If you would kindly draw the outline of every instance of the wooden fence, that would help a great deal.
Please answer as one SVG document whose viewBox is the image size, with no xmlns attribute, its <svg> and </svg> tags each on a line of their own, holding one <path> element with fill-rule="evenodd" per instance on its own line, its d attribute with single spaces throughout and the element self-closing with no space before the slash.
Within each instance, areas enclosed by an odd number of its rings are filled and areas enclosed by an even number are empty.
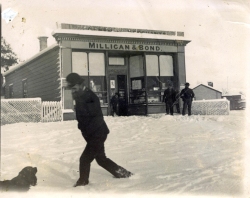
<svg viewBox="0 0 250 198">
<path fill-rule="evenodd" d="M 62 115 L 61 102 L 48 101 L 44 101 L 43 103 L 42 101 L 42 122 L 49 122 L 62 121 Z"/>
<path fill-rule="evenodd" d="M 61 102 L 47 101 L 42 102 L 40 98 L 25 98 L 21 99 L 1 99 L 1 125 L 2 125 L 21 122 L 49 122 L 62 121 L 62 113 Z"/>
<path fill-rule="evenodd" d="M 40 122 L 41 120 L 41 98 L 28 98 L 30 99 L 24 98 L 26 99 L 1 99 L 1 125 L 14 123 L 21 122 Z"/>
</svg>

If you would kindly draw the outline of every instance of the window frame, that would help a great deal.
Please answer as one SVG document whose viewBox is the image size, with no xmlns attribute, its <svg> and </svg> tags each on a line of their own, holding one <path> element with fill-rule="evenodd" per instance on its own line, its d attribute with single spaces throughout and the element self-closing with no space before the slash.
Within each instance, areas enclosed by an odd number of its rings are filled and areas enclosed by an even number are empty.
<svg viewBox="0 0 250 198">
<path fill-rule="evenodd" d="M 9 98 L 14 98 L 14 84 L 12 83 L 8 85 L 8 94 Z"/>
<path fill-rule="evenodd" d="M 27 98 L 28 95 L 28 89 L 27 89 L 27 78 L 26 78 L 22 80 L 22 92 L 23 92 L 22 94 L 23 94 L 23 98 Z M 24 87 L 24 83 L 26 83 L 26 95 L 25 95 L 25 89 L 24 89 L 25 87 Z M 25 96 L 26 96 L 26 97 Z"/>
<path fill-rule="evenodd" d="M 87 55 L 87 71 L 88 71 L 87 75 L 81 76 L 83 75 L 79 75 L 85 80 L 85 86 L 92 90 L 98 97 L 101 103 L 101 105 L 109 103 L 108 102 L 108 94 L 106 76 L 106 55 L 104 51 L 97 51 L 95 52 L 87 50 L 72 50 L 71 54 L 73 54 L 75 52 L 79 52 L 86 53 Z M 104 68 L 103 67 L 104 74 L 102 75 L 90 75 L 90 60 L 89 55 L 92 53 L 101 53 L 103 54 Z M 97 77 L 105 78 L 100 80 L 101 81 L 103 81 L 102 87 L 104 87 L 99 91 L 95 91 L 91 89 L 92 84 L 90 82 L 92 77 L 93 78 L 99 78 Z M 71 69 L 73 73 L 73 61 L 72 59 L 72 64 Z"/>
</svg>

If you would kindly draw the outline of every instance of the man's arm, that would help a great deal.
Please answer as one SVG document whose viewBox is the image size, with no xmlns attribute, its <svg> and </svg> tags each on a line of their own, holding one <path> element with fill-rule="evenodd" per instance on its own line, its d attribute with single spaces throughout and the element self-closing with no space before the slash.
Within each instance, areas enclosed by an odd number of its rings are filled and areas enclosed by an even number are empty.
<svg viewBox="0 0 250 198">
<path fill-rule="evenodd" d="M 195 95 L 192 89 L 191 92 L 192 96 L 190 97 L 194 98 Z"/>
</svg>

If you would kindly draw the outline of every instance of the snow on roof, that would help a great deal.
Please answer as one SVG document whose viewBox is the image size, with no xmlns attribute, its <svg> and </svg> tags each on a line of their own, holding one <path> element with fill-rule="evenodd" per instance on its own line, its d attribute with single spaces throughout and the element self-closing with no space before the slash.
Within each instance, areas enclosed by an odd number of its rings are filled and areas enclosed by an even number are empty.
<svg viewBox="0 0 250 198">
<path fill-rule="evenodd" d="M 99 36 L 114 37 L 131 38 L 150 39 L 155 39 L 170 40 L 185 41 L 183 40 L 190 42 L 190 40 L 185 40 L 184 37 L 182 37 L 175 35 L 154 34 L 145 33 L 129 32 L 115 32 L 103 31 L 85 30 L 64 29 L 63 29 L 57 29 L 53 31 L 52 34 L 54 36 L 57 34 L 69 34 L 87 36 Z"/>
<path fill-rule="evenodd" d="M 228 93 L 221 95 L 225 97 L 226 96 L 241 96 L 241 94 L 239 93 L 233 93 L 235 94 L 231 93 Z"/>
<path fill-rule="evenodd" d="M 194 90 L 196 88 L 200 86 L 205 86 L 203 87 L 209 88 L 218 92 L 223 93 L 217 89 L 214 88 L 210 86 L 202 84 L 200 84 L 196 86 L 192 89 Z"/>
<path fill-rule="evenodd" d="M 43 54 L 44 54 L 49 51 L 58 46 L 60 46 L 56 43 L 45 49 L 36 54 L 29 59 L 17 65 L 12 67 L 7 71 L 3 73 L 3 76 L 6 76 L 16 70 L 24 66 L 28 63 L 32 61 L 37 58 Z"/>
</svg>

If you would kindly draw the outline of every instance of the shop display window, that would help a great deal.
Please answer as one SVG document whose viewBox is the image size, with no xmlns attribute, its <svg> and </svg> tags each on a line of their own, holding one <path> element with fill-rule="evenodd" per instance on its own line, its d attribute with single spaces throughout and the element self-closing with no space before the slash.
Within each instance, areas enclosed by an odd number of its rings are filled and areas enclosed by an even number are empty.
<svg viewBox="0 0 250 198">
<path fill-rule="evenodd" d="M 72 52 L 72 72 L 77 73 L 82 76 L 88 76 L 88 64 L 87 53 L 85 52 Z"/>
<path fill-rule="evenodd" d="M 95 92 L 98 97 L 99 97 L 101 104 L 103 104 L 107 103 L 107 92 L 105 76 L 89 76 L 89 88 L 94 92 Z"/>
<path fill-rule="evenodd" d="M 130 66 L 129 72 L 130 70 L 130 96 L 129 98 L 130 104 L 142 104 L 146 103 L 145 81 L 144 74 L 145 73 L 143 67 L 143 57 L 141 55 L 135 56 L 130 57 L 129 62 L 130 62 L 129 66 Z"/>
<path fill-rule="evenodd" d="M 148 102 L 149 103 L 158 103 L 162 101 L 162 96 L 164 91 L 167 87 L 167 82 L 168 80 L 172 80 L 174 74 L 173 71 L 173 63 L 172 56 L 168 55 L 146 55 L 146 65 L 147 77 L 146 75 L 147 81 Z"/>
<path fill-rule="evenodd" d="M 173 64 L 173 60 L 172 56 L 168 55 L 161 55 L 159 56 L 160 68 L 160 76 L 174 76 Z"/>
<path fill-rule="evenodd" d="M 89 76 L 105 76 L 105 62 L 104 53 L 89 53 Z"/>
<path fill-rule="evenodd" d="M 84 79 L 85 85 L 86 86 L 90 88 L 99 97 L 101 105 L 103 105 L 107 104 L 107 89 L 105 77 L 105 58 L 104 53 L 96 53 L 76 52 L 72 52 L 72 72 L 78 73 Z"/>
</svg>

